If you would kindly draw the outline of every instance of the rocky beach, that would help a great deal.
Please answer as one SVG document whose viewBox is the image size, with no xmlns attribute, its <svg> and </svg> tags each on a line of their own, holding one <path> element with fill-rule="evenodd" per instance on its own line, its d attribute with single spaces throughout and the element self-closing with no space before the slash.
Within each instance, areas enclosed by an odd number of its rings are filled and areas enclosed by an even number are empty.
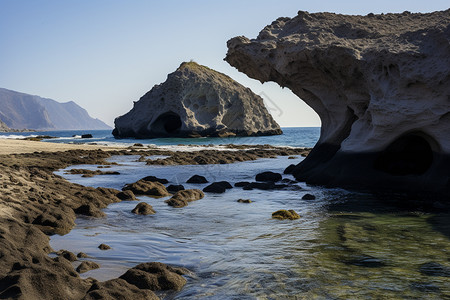
<svg viewBox="0 0 450 300">
<path fill-rule="evenodd" d="M 98 164 L 107 168 L 109 164 L 105 159 L 114 155 L 136 155 L 143 157 L 154 155 L 164 155 L 168 158 L 151 162 L 165 164 L 196 163 L 223 164 L 281 155 L 307 155 L 308 149 L 279 148 L 275 147 L 254 147 L 250 151 L 244 147 L 229 146 L 233 151 L 181 152 L 175 152 L 143 149 L 138 146 L 124 149 L 101 147 L 90 145 L 73 145 L 30 141 L 8 140 L 2 142 L 0 147 L 1 163 L 0 181 L 1 195 L 1 270 L 4 275 L 0 281 L 0 294 L 2 298 L 45 299 L 98 299 L 98 296 L 129 299 L 156 299 L 155 291 L 167 289 L 180 290 L 185 281 L 180 275 L 186 274 L 190 271 L 153 263 L 138 265 L 119 278 L 101 282 L 91 278 L 81 279 L 70 262 L 76 259 L 74 254 L 63 251 L 57 252 L 57 256 L 52 258 L 48 255 L 53 252 L 49 245 L 49 235 L 66 234 L 74 227 L 77 215 L 100 217 L 104 216 L 101 210 L 110 204 L 125 200 L 135 199 L 133 189 L 121 191 L 108 188 L 91 188 L 71 183 L 52 172 L 72 165 L 87 164 Z M 163 185 L 148 180 L 146 190 L 151 189 L 155 185 L 169 194 Z M 166 282 L 163 286 L 152 284 L 146 285 L 142 283 L 143 276 L 150 282 Z M 173 199 L 181 199 L 179 194 Z"/>
<path fill-rule="evenodd" d="M 57 91 L 60 84 L 53 71 L 44 86 L 54 85 L 49 94 L 79 96 L 88 91 L 87 104 L 97 105 L 97 112 L 115 111 L 114 130 L 73 101 L 61 102 L 0 87 L 0 299 L 371 299 L 450 299 L 450 9 L 424 13 L 368 13 L 361 15 L 300 11 L 293 17 L 281 17 L 264 27 L 254 39 L 239 35 L 239 25 L 227 43 L 226 63 L 261 83 L 272 82 L 280 86 L 263 86 L 269 90 L 287 88 L 317 113 L 319 123 L 311 127 L 280 127 L 271 112 L 283 112 L 276 103 L 288 101 L 279 90 L 273 100 L 263 91 L 259 95 L 252 90 L 223 73 L 192 61 L 167 65 L 145 65 L 155 57 L 159 60 L 189 46 L 185 43 L 170 46 L 169 41 L 183 40 L 171 30 L 168 40 L 150 45 L 146 41 L 159 39 L 157 31 L 140 38 L 119 30 L 113 31 L 114 40 L 123 35 L 139 42 L 139 46 L 122 39 L 120 47 L 104 44 L 96 60 L 91 57 L 78 60 L 91 64 L 75 82 L 67 67 L 67 94 Z M 148 88 L 149 74 L 171 69 L 165 81 Z M 285 110 L 297 124 L 304 121 L 293 112 L 298 105 L 292 102 Z M 99 63 L 104 58 L 108 65 L 98 73 L 93 62 Z M 106 77 L 114 70 L 121 74 L 119 82 Z M 145 58 L 132 62 L 140 49 L 145 49 Z M 83 46 L 100 42 L 97 35 L 88 43 L 73 40 Z M 155 23 L 150 28 L 163 32 L 166 28 Z M 198 35 L 184 33 L 191 43 Z M 210 31 L 206 40 L 214 39 L 217 31 Z M 214 51 L 211 45 L 202 44 L 202 50 Z M 113 52 L 120 48 L 120 59 L 114 59 Z M 164 54 L 154 55 L 161 43 Z M 199 28 L 208 27 L 202 18 Z M 120 91 L 114 85 L 129 86 Z M 129 30 L 136 33 L 142 24 Z M 38 69 L 45 74 L 48 66 Z"/>
</svg>

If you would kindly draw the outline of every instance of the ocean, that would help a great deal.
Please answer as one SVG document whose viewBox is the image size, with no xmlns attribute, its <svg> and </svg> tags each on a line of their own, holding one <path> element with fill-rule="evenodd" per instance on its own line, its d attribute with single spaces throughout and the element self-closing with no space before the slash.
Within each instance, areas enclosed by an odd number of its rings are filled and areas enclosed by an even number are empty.
<svg viewBox="0 0 450 300">
<path fill-rule="evenodd" d="M 168 197 L 157 199 L 140 195 L 138 200 L 152 205 L 157 214 L 145 216 L 131 214 L 138 201 L 127 201 L 111 204 L 105 210 L 106 218 L 77 217 L 75 228 L 68 235 L 51 237 L 50 244 L 54 250 L 65 249 L 75 253 L 84 252 L 102 267 L 80 275 L 105 280 L 120 276 L 129 268 L 143 262 L 157 261 L 188 268 L 193 273 L 187 276 L 187 285 L 180 292 L 165 292 L 158 295 L 166 299 L 450 299 L 450 227 L 447 213 L 419 211 L 413 208 L 397 207 L 393 199 L 355 191 L 309 185 L 301 182 L 298 190 L 250 191 L 235 187 L 222 194 L 209 194 L 183 208 L 172 208 L 164 202 Z M 185 188 L 204 188 L 207 184 L 189 184 L 185 182 L 194 174 L 205 176 L 210 182 L 226 180 L 233 185 L 239 181 L 254 181 L 256 174 L 265 171 L 282 172 L 289 164 L 302 162 L 302 156 L 269 158 L 223 165 L 157 166 L 138 161 L 139 156 L 115 156 L 108 160 L 118 163 L 107 170 L 118 171 L 121 175 L 106 175 L 90 177 L 66 173 L 71 168 L 97 169 L 97 165 L 73 166 L 55 173 L 72 182 L 85 186 L 119 188 L 150 175 L 165 178 L 172 184 L 183 184 Z M 109 131 L 42 133 L 59 137 L 49 141 L 74 143 L 85 142 L 78 136 L 91 132 L 94 137 L 88 141 L 100 144 L 131 144 L 138 143 L 168 147 L 174 150 L 194 144 L 268 144 L 298 147 L 312 147 L 319 137 L 320 128 L 284 128 L 284 134 L 279 136 L 240 138 L 114 140 Z M 275 220 L 270 215 L 278 209 L 293 209 L 302 217 L 297 220 Z M 104 252 L 96 247 L 103 242 L 113 248 Z M 316 196 L 315 200 L 301 199 L 307 193 Z M 238 203 L 237 199 L 250 199 L 252 203 Z M 3 134 L 3 138 L 13 138 L 13 134 Z M 290 175 L 282 175 L 287 179 L 295 179 Z"/>
<path fill-rule="evenodd" d="M 115 139 L 112 134 L 112 130 L 88 130 L 66 131 L 22 132 L 24 133 L 0 133 L 0 138 L 17 138 L 32 137 L 42 135 L 57 137 L 54 139 L 44 139 L 44 141 L 59 143 L 92 143 L 114 145 L 128 145 L 136 143 L 141 143 L 144 145 L 171 146 L 182 145 L 204 145 L 235 144 L 241 145 L 244 144 L 252 145 L 257 144 L 267 144 L 279 146 L 304 147 L 313 147 L 319 138 L 320 132 L 320 127 L 284 127 L 282 135 L 254 137 L 235 137 L 221 138 L 217 137 L 193 138 L 175 138 L 135 139 Z M 84 134 L 92 134 L 93 138 L 85 139 L 80 138 Z"/>
</svg>

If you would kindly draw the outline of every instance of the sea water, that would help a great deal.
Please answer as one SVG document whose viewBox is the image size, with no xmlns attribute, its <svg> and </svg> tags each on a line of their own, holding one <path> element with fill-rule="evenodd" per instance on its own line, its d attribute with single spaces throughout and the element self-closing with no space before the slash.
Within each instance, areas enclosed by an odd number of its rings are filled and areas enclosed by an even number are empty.
<svg viewBox="0 0 450 300">
<path fill-rule="evenodd" d="M 59 143 L 94 143 L 100 145 L 132 145 L 135 143 L 140 143 L 144 145 L 201 145 L 238 144 L 248 144 L 252 145 L 257 144 L 268 144 L 276 146 L 313 147 L 319 138 L 320 131 L 320 127 L 287 127 L 282 129 L 284 134 L 272 136 L 250 137 L 233 137 L 221 138 L 215 137 L 193 138 L 173 138 L 135 139 L 115 139 L 112 134 L 112 130 L 88 130 L 66 131 L 23 132 L 23 133 L 0 133 L 0 140 L 3 138 L 18 138 L 33 137 L 41 135 L 56 137 L 52 139 L 44 139 L 43 141 Z M 93 138 L 84 139 L 80 137 L 84 134 L 92 134 Z"/>
<path fill-rule="evenodd" d="M 88 260 L 96 261 L 102 267 L 80 275 L 105 280 L 120 276 L 129 268 L 143 262 L 157 261 L 187 268 L 193 273 L 186 276 L 187 284 L 181 291 L 161 294 L 164 299 L 448 299 L 450 295 L 450 227 L 448 214 L 401 209 L 373 195 L 340 189 L 330 189 L 298 183 L 302 190 L 248 191 L 236 187 L 222 194 L 207 193 L 203 199 L 192 202 L 185 208 L 172 208 L 164 202 L 168 197 L 157 199 L 140 195 L 139 200 L 153 206 L 157 214 L 144 216 L 131 214 L 138 201 L 125 201 L 109 205 L 105 210 L 106 218 L 77 217 L 75 228 L 68 235 L 51 237 L 51 245 L 55 250 L 66 249 L 75 253 L 82 251 L 89 255 Z M 281 173 L 290 163 L 299 163 L 303 158 L 290 159 L 283 157 L 222 165 L 156 166 L 138 162 L 138 156 L 117 156 L 109 160 L 119 163 L 107 170 L 118 171 L 122 175 L 104 175 L 86 178 L 61 170 L 57 173 L 72 182 L 93 187 L 108 187 L 120 189 L 126 184 L 150 175 L 168 179 L 170 184 L 182 184 L 187 188 L 203 188 L 207 184 L 189 184 L 185 181 L 195 174 L 205 176 L 210 182 L 225 180 L 233 184 L 239 181 L 253 181 L 257 173 L 270 170 Z M 278 209 L 294 209 L 302 217 L 297 220 L 275 220 L 270 215 Z M 103 242 L 113 248 L 104 252 L 96 247 Z M 316 200 L 302 200 L 306 192 L 315 195 Z M 97 165 L 69 166 L 95 170 Z M 236 202 L 240 198 L 253 200 L 248 204 Z M 293 179 L 289 174 L 283 177 Z"/>
</svg>

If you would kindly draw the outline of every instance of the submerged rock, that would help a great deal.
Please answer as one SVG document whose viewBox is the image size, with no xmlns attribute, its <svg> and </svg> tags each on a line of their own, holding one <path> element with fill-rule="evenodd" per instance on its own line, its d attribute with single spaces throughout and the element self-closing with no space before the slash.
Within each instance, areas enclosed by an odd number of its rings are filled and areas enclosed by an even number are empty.
<svg viewBox="0 0 450 300">
<path fill-rule="evenodd" d="M 301 217 L 293 210 L 279 210 L 273 213 L 272 214 L 272 218 L 283 220 L 290 219 L 288 220 L 293 220 L 298 219 Z"/>
<path fill-rule="evenodd" d="M 136 205 L 136 206 L 131 212 L 135 214 L 141 215 L 145 215 L 154 214 L 156 213 L 152 206 L 144 202 L 141 202 Z"/>
<path fill-rule="evenodd" d="M 168 191 L 172 193 L 180 191 L 185 189 L 183 185 L 169 185 L 167 188 Z"/>
<path fill-rule="evenodd" d="M 199 184 L 204 183 L 208 183 L 208 180 L 203 176 L 198 175 L 194 175 L 186 181 L 188 182 L 186 183 L 195 183 Z"/>
<path fill-rule="evenodd" d="M 215 182 L 209 185 L 203 189 L 204 192 L 215 193 L 224 193 L 227 189 L 231 189 L 232 188 L 231 184 L 225 181 L 221 181 L 219 182 Z"/>
<path fill-rule="evenodd" d="M 247 204 L 252 203 L 252 200 L 248 199 L 238 199 L 237 202 L 240 203 L 246 203 Z"/>
<path fill-rule="evenodd" d="M 196 189 L 189 189 L 187 190 L 182 190 L 175 193 L 170 199 L 165 201 L 168 205 L 174 207 L 178 208 L 183 207 L 188 205 L 188 202 L 190 202 L 202 199 L 204 197 L 204 193 L 200 190 Z"/>
<path fill-rule="evenodd" d="M 123 191 L 131 190 L 134 194 L 139 195 L 144 195 L 158 197 L 162 197 L 170 195 L 170 194 L 167 190 L 164 185 L 158 182 L 148 181 L 144 180 L 140 180 L 136 182 L 131 184 L 127 184 L 123 189 Z"/>
<path fill-rule="evenodd" d="M 134 103 L 133 109 L 126 114 L 115 119 L 115 128 L 112 134 L 117 138 L 133 137 L 138 138 L 170 137 L 231 136 L 237 135 L 242 136 L 267 135 L 281 134 L 282 132 L 279 126 L 273 119 L 264 105 L 262 98 L 224 74 L 218 72 L 194 62 L 185 62 L 174 72 L 170 74 L 165 82 L 155 86 L 138 101 Z"/>
<path fill-rule="evenodd" d="M 101 244 L 97 247 L 101 250 L 108 250 L 112 248 L 108 245 L 101 243 L 103 244 Z"/>
<path fill-rule="evenodd" d="M 316 111 L 322 122 L 320 139 L 309 155 L 292 170 L 290 166 L 284 173 L 293 173 L 296 179 L 311 183 L 373 189 L 386 188 L 394 190 L 450 195 L 450 183 L 448 173 L 450 162 L 450 97 L 450 55 L 449 38 L 450 10 L 426 14 L 416 13 L 388 14 L 360 16 L 329 13 L 307 13 L 300 10 L 295 18 L 280 18 L 264 28 L 255 40 L 240 36 L 227 41 L 228 51 L 225 60 L 245 74 L 262 82 L 272 81 L 290 89 Z"/>
<path fill-rule="evenodd" d="M 317 198 L 313 195 L 308 193 L 302 196 L 303 201 L 304 200 L 314 200 Z"/>
<path fill-rule="evenodd" d="M 84 273 L 91 270 L 100 268 L 100 265 L 92 261 L 83 261 L 76 269 L 77 272 L 80 273 Z"/>
<path fill-rule="evenodd" d="M 422 264 L 419 269 L 422 274 L 429 276 L 431 276 L 450 277 L 450 267 L 445 266 L 441 264 L 434 262 L 429 262 Z"/>
<path fill-rule="evenodd" d="M 255 176 L 256 181 L 263 181 L 276 182 L 281 180 L 282 179 L 282 175 L 281 174 L 269 171 L 265 172 L 263 172 L 256 175 L 256 178 Z"/>
</svg>

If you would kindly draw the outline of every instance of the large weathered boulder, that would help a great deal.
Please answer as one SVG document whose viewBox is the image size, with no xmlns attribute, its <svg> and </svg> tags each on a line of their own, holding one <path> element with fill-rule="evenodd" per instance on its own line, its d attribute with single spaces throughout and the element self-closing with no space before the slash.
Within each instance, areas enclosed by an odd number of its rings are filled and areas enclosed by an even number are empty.
<svg viewBox="0 0 450 300">
<path fill-rule="evenodd" d="M 229 40 L 226 61 L 249 76 L 263 82 L 272 81 L 289 88 L 317 112 L 321 119 L 322 125 L 320 139 L 308 157 L 291 171 L 297 179 L 320 184 L 366 188 L 386 188 L 427 193 L 431 191 L 443 194 L 450 194 L 450 25 L 450 10 L 425 14 L 414 14 L 410 13 L 357 16 L 349 16 L 330 13 L 309 13 L 301 11 L 293 18 L 280 18 L 262 30 L 257 38 L 251 40 L 242 36 Z"/>
<path fill-rule="evenodd" d="M 227 76 L 211 69 L 193 62 L 185 62 L 174 72 L 170 74 L 165 82 L 155 86 L 138 101 L 134 103 L 133 109 L 126 114 L 115 119 L 115 128 L 112 134 L 117 138 L 133 137 L 137 138 L 207 136 L 224 136 L 237 135 L 241 136 L 282 134 L 281 129 L 264 106 L 263 99 Z"/>
</svg>

